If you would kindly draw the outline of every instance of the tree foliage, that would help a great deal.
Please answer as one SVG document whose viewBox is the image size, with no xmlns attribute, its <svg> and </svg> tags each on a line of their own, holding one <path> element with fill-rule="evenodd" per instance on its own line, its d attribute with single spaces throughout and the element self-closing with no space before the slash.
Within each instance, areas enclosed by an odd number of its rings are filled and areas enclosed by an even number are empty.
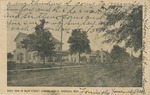
<svg viewBox="0 0 150 95">
<path fill-rule="evenodd" d="M 111 49 L 110 55 L 111 59 L 116 62 L 123 62 L 124 58 L 125 60 L 129 59 L 130 55 L 126 52 L 124 48 L 119 47 L 118 45 L 114 45 L 112 51 Z"/>
<path fill-rule="evenodd" d="M 44 28 L 45 21 L 44 19 L 39 21 L 42 22 L 38 25 L 36 25 L 35 30 L 36 31 L 31 34 L 29 34 L 27 38 L 22 41 L 22 42 L 24 45 L 24 46 L 27 50 L 28 51 L 37 51 L 39 56 L 43 57 L 43 59 L 45 64 L 45 57 L 50 56 L 53 54 L 54 54 L 54 48 L 55 50 L 54 46 L 55 44 L 53 40 L 52 41 L 52 36 L 49 30 L 48 30 Z"/>
<path fill-rule="evenodd" d="M 9 52 L 8 54 L 7 52 L 7 57 L 8 59 L 12 59 L 13 58 L 13 54 Z"/>
<path fill-rule="evenodd" d="M 125 42 L 124 48 L 133 48 L 135 52 L 136 52 L 142 49 L 142 6 L 137 5 L 119 6 L 115 5 L 112 5 L 107 8 L 104 8 L 105 11 L 106 21 L 103 26 L 104 27 L 100 28 L 101 29 L 99 30 L 104 32 L 104 34 L 103 36 L 107 39 L 103 42 L 106 43 L 114 43 L 118 44 L 124 42 Z"/>
<path fill-rule="evenodd" d="M 71 36 L 69 37 L 68 42 L 70 45 L 70 52 L 73 54 L 79 53 L 79 60 L 80 58 L 80 54 L 84 53 L 88 53 L 92 51 L 91 50 L 89 43 L 90 45 L 90 42 L 87 35 L 87 32 L 83 31 L 80 30 L 82 29 L 74 29 L 72 32 Z"/>
</svg>

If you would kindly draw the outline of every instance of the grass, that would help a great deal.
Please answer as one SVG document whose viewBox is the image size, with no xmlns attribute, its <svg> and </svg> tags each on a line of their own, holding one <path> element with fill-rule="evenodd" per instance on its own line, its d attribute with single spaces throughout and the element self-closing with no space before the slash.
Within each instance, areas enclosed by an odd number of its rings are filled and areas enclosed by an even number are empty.
<svg viewBox="0 0 150 95">
<path fill-rule="evenodd" d="M 142 82 L 141 70 L 141 66 L 135 65 L 136 66 L 130 64 L 128 65 L 123 65 L 115 64 L 111 65 L 106 63 L 104 64 L 90 64 L 82 65 L 78 67 L 74 66 L 75 67 L 71 67 L 60 69 L 49 70 L 35 71 L 17 72 L 8 72 L 8 86 L 52 86 L 57 87 L 59 86 L 64 87 L 68 86 L 69 87 L 124 87 L 141 86 Z"/>
<path fill-rule="evenodd" d="M 10 62 L 8 63 L 7 64 L 7 70 L 13 70 L 26 69 L 39 68 L 44 68 L 57 67 L 55 66 L 59 67 L 58 66 L 60 67 L 60 63 L 45 63 L 47 64 L 39 63 L 18 63 Z M 80 63 L 63 63 L 62 66 L 69 66 L 82 65 L 86 65 L 83 63 L 84 64 Z"/>
<path fill-rule="evenodd" d="M 30 63 L 8 63 L 7 66 L 7 70 L 12 70 L 25 69 L 39 68 L 48 68 L 54 66 L 54 63 L 45 64 L 37 63 L 36 64 Z"/>
</svg>

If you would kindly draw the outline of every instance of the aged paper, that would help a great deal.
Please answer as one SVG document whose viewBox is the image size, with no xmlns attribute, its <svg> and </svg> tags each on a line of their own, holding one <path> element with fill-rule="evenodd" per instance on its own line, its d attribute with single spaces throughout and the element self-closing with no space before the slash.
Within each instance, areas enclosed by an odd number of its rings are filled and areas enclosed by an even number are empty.
<svg viewBox="0 0 150 95">
<path fill-rule="evenodd" d="M 149 37 L 150 35 L 149 31 L 150 23 L 149 21 L 150 17 L 150 0 L 141 1 L 143 0 L 120 0 L 122 1 L 115 0 L 111 1 L 107 0 L 62 0 L 9 0 L 1 0 L 0 5 L 0 27 L 1 25 L 0 35 L 0 95 L 73 95 L 150 95 L 150 74 L 149 53 L 150 41 Z"/>
</svg>

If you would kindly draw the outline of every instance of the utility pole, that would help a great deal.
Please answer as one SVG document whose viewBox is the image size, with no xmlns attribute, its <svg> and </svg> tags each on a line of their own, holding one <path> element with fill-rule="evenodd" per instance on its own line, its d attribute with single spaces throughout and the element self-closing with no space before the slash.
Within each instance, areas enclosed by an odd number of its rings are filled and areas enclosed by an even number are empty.
<svg viewBox="0 0 150 95">
<path fill-rule="evenodd" d="M 61 58 L 60 69 L 62 69 L 62 47 L 63 43 L 62 42 L 63 30 L 63 14 L 62 16 L 61 19 L 62 17 L 61 24 Z"/>
</svg>

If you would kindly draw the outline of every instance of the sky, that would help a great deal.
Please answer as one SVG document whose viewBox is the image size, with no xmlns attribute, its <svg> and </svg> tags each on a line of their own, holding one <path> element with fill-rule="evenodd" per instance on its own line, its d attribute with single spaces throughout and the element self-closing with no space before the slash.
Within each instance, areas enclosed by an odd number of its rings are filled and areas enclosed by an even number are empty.
<svg viewBox="0 0 150 95">
<path fill-rule="evenodd" d="M 80 28 L 84 31 L 87 31 L 88 37 L 88 38 L 90 41 L 90 45 L 92 50 L 97 51 L 95 50 L 100 50 L 102 49 L 106 51 L 107 51 L 108 49 L 109 53 L 113 46 L 113 44 L 105 44 L 101 43 L 106 39 L 102 36 L 104 34 L 103 33 L 96 30 L 104 26 L 101 23 L 106 21 L 106 16 L 105 16 L 103 11 L 99 11 L 101 10 L 101 5 L 73 5 L 69 6 L 63 5 L 37 5 L 29 4 L 23 5 L 25 4 L 19 4 L 15 5 L 11 4 L 13 5 L 8 5 L 7 14 L 5 15 L 7 18 L 7 33 L 8 37 L 7 42 L 7 51 L 10 52 L 14 51 L 15 47 L 15 43 L 14 40 L 18 33 L 21 32 L 28 34 L 35 32 L 34 27 L 37 25 L 35 24 L 39 24 L 41 19 L 45 19 L 46 21 L 45 28 L 47 28 L 52 34 L 56 39 L 60 40 L 61 38 L 61 28 L 63 28 L 63 37 L 62 42 L 64 43 L 63 46 L 63 50 L 68 50 L 69 48 L 69 44 L 67 43 L 68 39 L 71 35 L 72 30 L 75 29 Z M 132 50 L 130 49 L 126 50 L 129 52 Z"/>
<path fill-rule="evenodd" d="M 88 38 L 90 41 L 90 45 L 92 50 L 100 50 L 102 49 L 110 51 L 110 50 L 112 46 L 109 44 L 102 44 L 102 41 L 104 41 L 104 38 L 102 37 L 102 33 L 96 32 L 96 28 L 97 29 L 101 27 L 101 22 L 104 21 L 105 21 L 105 17 L 101 12 L 95 13 L 89 13 L 90 11 L 88 10 L 93 10 L 96 12 L 97 12 L 100 6 L 80 6 L 73 8 L 75 6 L 60 6 L 61 7 L 58 12 L 55 11 L 50 11 L 48 13 L 46 9 L 50 9 L 49 6 L 45 6 L 38 5 L 40 6 L 34 5 L 28 5 L 24 7 L 23 5 L 11 5 L 9 6 L 8 7 L 8 11 L 6 15 L 4 15 L 8 17 L 7 25 L 8 33 L 8 49 L 7 47 L 8 52 L 12 52 L 15 48 L 15 44 L 14 40 L 18 33 L 21 32 L 28 34 L 33 33 L 34 31 L 34 26 L 35 28 L 36 24 L 39 24 L 41 19 L 45 19 L 47 23 L 46 22 L 45 28 L 47 28 L 52 34 L 56 39 L 60 40 L 61 33 L 61 29 L 59 28 L 63 27 L 63 50 L 68 50 L 69 48 L 69 44 L 67 43 L 68 39 L 71 35 L 72 30 L 75 29 L 80 28 L 84 30 L 82 31 L 88 31 Z M 50 10 L 53 10 L 58 7 L 57 5 L 55 6 L 50 6 L 53 8 Z M 15 17 L 20 13 L 20 17 L 19 18 Z M 70 9 L 73 9 L 71 13 L 69 13 L 67 12 L 70 12 Z M 64 15 L 63 20 L 61 16 L 61 15 Z M 72 13 L 73 11 L 77 12 L 79 13 Z M 31 13 L 30 9 L 33 9 Z M 63 12 L 62 8 L 63 10 L 64 8 L 65 12 Z M 83 12 L 78 12 L 81 11 Z"/>
<path fill-rule="evenodd" d="M 102 35 L 103 34 L 99 33 L 93 32 L 95 33 L 88 33 L 88 38 L 90 41 L 90 45 L 92 50 L 101 50 L 102 47 L 105 51 L 106 50 L 111 51 L 109 50 L 113 47 L 109 44 L 102 44 L 102 42 L 104 39 L 103 37 L 102 39 Z M 8 33 L 8 49 L 7 47 L 8 52 L 12 52 L 16 47 L 15 48 L 15 44 L 14 40 L 18 33 L 21 32 L 25 33 L 27 32 L 21 31 L 17 32 L 12 32 Z M 68 39 L 71 35 L 71 32 L 68 33 L 64 32 L 63 33 L 63 39 L 62 40 L 64 44 L 63 45 L 63 50 L 68 50 L 69 48 L 69 44 L 67 43 Z M 51 32 L 54 37 L 60 41 L 60 37 L 61 33 L 60 31 L 56 32 Z M 101 37 L 101 38 L 97 38 L 97 37 Z"/>
</svg>

